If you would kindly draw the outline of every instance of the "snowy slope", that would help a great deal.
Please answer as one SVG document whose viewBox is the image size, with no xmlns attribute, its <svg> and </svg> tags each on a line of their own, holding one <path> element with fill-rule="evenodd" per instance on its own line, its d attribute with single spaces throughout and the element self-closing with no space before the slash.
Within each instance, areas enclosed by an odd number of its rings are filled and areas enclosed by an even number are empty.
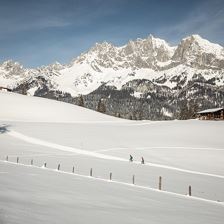
<svg viewBox="0 0 224 224">
<path fill-rule="evenodd" d="M 144 121 L 124 121 L 68 104 L 36 97 L 31 97 L 8 93 L 0 93 L 1 108 L 0 113 L 0 173 L 1 177 L 0 186 L 0 220 L 6 223 L 74 223 L 144 223 L 169 224 L 180 223 L 193 224 L 197 223 L 212 224 L 219 224 L 223 223 L 224 193 L 224 142 L 223 135 L 224 127 L 223 122 L 191 120 L 187 121 L 148 122 Z M 158 191 L 158 179 L 161 175 L 163 179 L 162 191 Z M 192 186 L 192 197 L 187 196 L 189 184 Z M 128 159 L 131 153 L 135 159 L 131 164 Z M 108 181 L 110 171 L 113 173 L 113 181 Z M 140 164 L 140 160 L 143 155 L 146 164 Z M 93 177 L 89 178 L 90 168 L 93 168 Z M 59 163 L 62 172 L 55 171 Z M 133 175 L 135 175 L 135 185 L 131 184 Z M 47 169 L 43 168 L 43 163 L 47 163 Z M 19 163 L 24 165 L 15 164 L 18 156 Z M 32 158 L 34 166 L 29 166 Z M 6 155 L 9 161 L 5 162 Z M 72 174 L 73 165 L 75 174 Z"/>
<path fill-rule="evenodd" d="M 5 92 L 0 92 L 0 100 L 1 104 L 0 117 L 1 120 L 24 121 L 49 122 L 82 122 L 89 121 L 87 122 L 102 121 L 117 121 L 117 120 L 121 121 L 123 119 L 119 119 L 89 110 L 78 106 L 52 100 L 36 97 L 26 96 L 18 94 Z"/>
<path fill-rule="evenodd" d="M 152 80 L 159 79 L 165 77 L 167 81 L 161 85 L 172 88 L 176 87 L 176 83 L 171 81 L 175 75 L 179 75 L 183 74 L 187 77 L 187 81 L 191 80 L 194 74 L 202 74 L 205 79 L 208 80 L 212 78 L 220 78 L 216 85 L 223 85 L 223 76 L 221 72 L 216 70 L 209 69 L 207 70 L 191 68 L 191 67 L 183 65 L 179 65 L 173 68 L 168 69 L 164 71 L 155 71 L 151 69 L 145 69 L 145 68 L 134 70 L 126 68 L 115 71 L 111 68 L 106 69 L 102 69 L 101 73 L 96 72 L 93 68 L 88 66 L 84 64 L 79 65 L 68 68 L 61 70 L 61 75 L 54 78 L 54 82 L 57 83 L 57 88 L 65 92 L 71 93 L 72 96 L 78 96 L 80 93 L 85 95 L 91 93 L 104 83 L 109 86 L 115 86 L 119 90 L 124 85 L 128 82 L 133 80 L 140 79 Z"/>
<path fill-rule="evenodd" d="M 167 194 L 144 189 L 140 189 L 131 185 L 127 186 L 89 178 L 83 178 L 79 176 L 62 174 L 45 170 L 0 163 L 1 171 L 0 193 L 1 205 L 1 220 L 5 223 L 30 223 L 34 224 L 45 223 L 59 224 L 64 223 L 88 224 L 90 223 L 94 224 L 105 223 L 112 224 L 116 223 L 121 224 L 143 224 L 147 223 L 158 224 L 181 224 L 179 223 L 190 224 L 200 223 L 207 224 L 221 224 L 224 218 L 223 207 L 218 204 L 201 201 Z"/>
</svg>

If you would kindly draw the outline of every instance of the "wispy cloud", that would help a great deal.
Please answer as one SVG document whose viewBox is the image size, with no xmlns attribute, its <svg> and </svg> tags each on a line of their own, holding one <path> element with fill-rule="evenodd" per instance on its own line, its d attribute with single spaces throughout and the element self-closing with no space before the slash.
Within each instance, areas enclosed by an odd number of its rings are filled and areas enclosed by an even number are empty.
<svg viewBox="0 0 224 224">
<path fill-rule="evenodd" d="M 56 18 L 44 18 L 40 19 L 31 21 L 24 22 L 22 21 L 18 23 L 14 23 L 13 21 L 6 20 L 8 21 L 1 20 L 0 23 L 0 29 L 4 30 L 4 33 L 2 33 L 1 37 L 8 36 L 6 35 L 14 34 L 18 32 L 22 32 L 26 31 L 43 29 L 50 28 L 56 28 L 65 27 L 71 25 L 71 22 L 67 21 L 60 20 Z"/>
<path fill-rule="evenodd" d="M 224 43 L 223 37 L 224 35 L 224 4 L 219 1 L 208 1 L 203 4 L 201 4 L 196 8 L 189 13 L 187 17 L 180 21 L 169 26 L 164 26 L 157 28 L 156 32 L 162 36 L 166 36 L 174 43 L 178 43 L 181 38 L 191 34 L 195 34 L 196 33 L 201 35 L 204 37 L 216 42 Z"/>
<path fill-rule="evenodd" d="M 119 5 L 123 4 L 126 0 L 120 2 L 115 0 L 111 3 L 109 1 L 97 0 L 88 1 L 84 3 L 80 0 L 57 0 L 53 1 L 49 0 L 43 1 L 44 0 L 35 1 L 29 0 L 31 1 L 20 1 L 24 3 L 19 5 L 19 2 L 14 4 L 6 4 L 0 7 L 0 29 L 5 31 L 2 35 L 7 35 L 11 33 L 23 32 L 25 31 L 42 29 L 51 28 L 61 28 L 72 25 L 76 27 L 88 25 L 101 18 L 101 19 L 107 16 L 115 14 L 119 11 Z M 110 7 L 116 3 L 117 8 L 115 7 Z"/>
</svg>

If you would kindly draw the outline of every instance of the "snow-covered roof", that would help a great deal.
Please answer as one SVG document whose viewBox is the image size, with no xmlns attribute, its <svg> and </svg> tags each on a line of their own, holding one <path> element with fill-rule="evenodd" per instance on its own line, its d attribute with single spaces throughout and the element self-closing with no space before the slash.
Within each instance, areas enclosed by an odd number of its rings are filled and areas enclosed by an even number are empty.
<svg viewBox="0 0 224 224">
<path fill-rule="evenodd" d="M 211 108 L 213 109 L 209 109 L 197 112 L 199 114 L 206 113 L 210 113 L 219 111 L 223 109 L 224 109 L 224 108 Z"/>
</svg>

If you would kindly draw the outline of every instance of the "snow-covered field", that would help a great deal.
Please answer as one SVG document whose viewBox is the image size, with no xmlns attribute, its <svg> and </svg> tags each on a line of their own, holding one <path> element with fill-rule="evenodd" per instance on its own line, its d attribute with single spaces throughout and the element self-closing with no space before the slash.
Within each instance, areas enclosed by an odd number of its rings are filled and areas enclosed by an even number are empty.
<svg viewBox="0 0 224 224">
<path fill-rule="evenodd" d="M 224 122 L 214 121 L 197 121 L 199 120 L 154 122 L 148 121 L 128 121 L 103 115 L 86 109 L 60 102 L 39 98 L 0 92 L 0 99 L 1 106 L 0 115 L 0 223 L 145 223 L 204 223 L 212 224 L 224 222 Z M 162 191 L 158 191 L 158 184 L 159 176 L 162 176 Z M 192 188 L 192 196 L 187 196 L 189 184 Z M 134 158 L 133 164 L 128 161 L 130 153 Z M 145 160 L 145 165 L 139 164 L 142 156 Z M 131 184 L 133 175 L 135 175 L 135 185 Z M 91 167 L 93 171 L 93 177 L 89 177 Z M 112 181 L 107 180 L 112 172 Z M 60 164 L 60 171 L 56 171 L 58 164 Z M 42 167 L 44 163 L 48 164 L 46 168 Z M 4 161 L 8 155 L 9 162 Z M 19 156 L 19 164 L 15 163 Z M 71 172 L 74 165 L 74 174 Z M 30 165 L 32 159 L 34 166 Z"/>
</svg>

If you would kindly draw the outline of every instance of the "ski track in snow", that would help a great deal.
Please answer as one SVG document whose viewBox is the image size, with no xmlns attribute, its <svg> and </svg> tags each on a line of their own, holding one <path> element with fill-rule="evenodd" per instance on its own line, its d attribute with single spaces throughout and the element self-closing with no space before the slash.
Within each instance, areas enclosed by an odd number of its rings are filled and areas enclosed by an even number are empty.
<svg viewBox="0 0 224 224">
<path fill-rule="evenodd" d="M 159 147 L 160 146 L 154 146 L 152 147 L 140 147 L 137 149 L 185 149 L 190 150 L 188 149 L 197 150 L 201 150 L 216 151 L 224 151 L 224 149 L 222 148 L 217 148 L 201 147 L 190 147 L 174 146 L 165 146 L 167 147 L 163 146 Z"/>
<path fill-rule="evenodd" d="M 135 147 L 135 149 L 141 150 L 145 150 L 145 149 L 149 150 L 158 149 L 179 149 L 196 150 L 200 150 L 204 151 L 202 150 L 213 151 L 224 151 L 224 149 L 220 148 L 214 148 L 198 147 L 192 147 L 172 146 L 148 146 L 146 147 Z M 105 152 L 123 149 L 125 150 L 126 149 L 130 149 L 128 148 L 123 147 L 120 147 L 116 148 L 111 148 L 99 150 L 95 151 L 98 152 Z"/>
<path fill-rule="evenodd" d="M 215 205 L 224 206 L 224 202 L 221 202 L 203 198 L 193 196 L 185 195 L 177 193 L 161 190 L 145 186 L 137 185 L 125 182 L 118 181 L 114 180 L 111 180 L 89 176 L 84 175 L 75 173 L 71 173 L 55 169 L 51 169 L 46 167 L 42 167 L 31 165 L 6 161 L 0 160 L 1 163 L 5 163 L 18 166 L 22 166 L 27 167 L 39 169 L 54 172 L 56 172 L 60 174 L 65 174 L 88 179 L 98 181 L 110 183 L 118 184 L 130 187 L 139 188 L 137 189 L 147 190 L 151 191 L 168 195 L 173 196 L 179 198 L 187 199 L 191 200 L 195 200 L 213 204 Z"/>
<path fill-rule="evenodd" d="M 97 158 L 111 160 L 125 162 L 129 162 L 129 160 L 118 157 L 102 154 L 97 152 L 93 152 L 80 149 L 67 146 L 65 146 L 49 142 L 35 138 L 27 136 L 15 131 L 11 130 L 7 132 L 7 134 L 18 139 L 25 141 L 32 144 L 39 145 L 68 152 L 72 152 L 80 155 L 84 155 Z M 152 163 L 145 163 L 144 165 L 148 166 L 161 168 L 166 169 L 173 170 L 181 172 L 199 175 L 207 176 L 211 177 L 224 179 L 224 176 L 215 174 L 207 173 L 196 171 L 185 169 L 175 167 L 171 166 L 158 164 Z M 136 161 L 132 162 L 135 164 L 140 164 L 140 162 L 134 162 Z"/>
<path fill-rule="evenodd" d="M 98 158 L 112 160 L 124 161 L 128 161 L 127 159 L 119 158 L 120 157 L 109 156 L 95 152 L 92 152 L 80 149 L 67 146 L 65 146 L 49 142 L 35 138 L 24 135 L 18 132 L 12 131 L 8 131 L 7 134 L 9 134 L 11 136 L 27 142 L 33 144 L 37 145 L 41 145 L 47 147 L 60 150 L 62 151 L 71 152 L 78 154 L 85 155 Z"/>
</svg>

